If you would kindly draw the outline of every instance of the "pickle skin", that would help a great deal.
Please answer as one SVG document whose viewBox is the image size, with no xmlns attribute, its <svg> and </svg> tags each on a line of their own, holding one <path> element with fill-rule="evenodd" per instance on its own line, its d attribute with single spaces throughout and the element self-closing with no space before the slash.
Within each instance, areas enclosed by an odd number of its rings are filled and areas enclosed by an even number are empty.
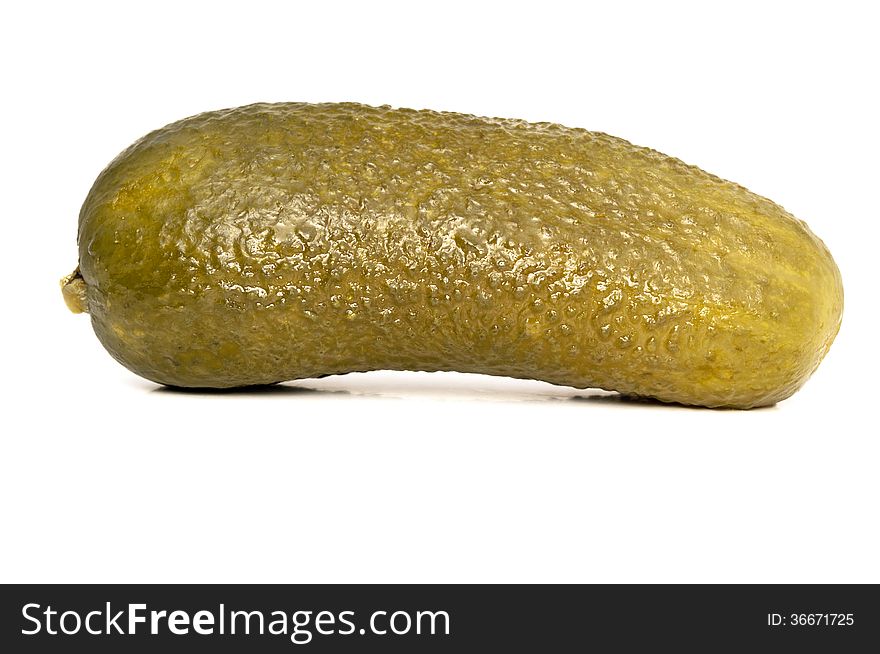
<svg viewBox="0 0 880 654">
<path fill-rule="evenodd" d="M 693 406 L 748 408 L 773 404 L 793 394 L 815 370 L 839 330 L 843 305 L 842 277 L 826 247 L 806 226 L 775 203 L 668 156 L 604 134 L 552 124 L 363 105 L 282 103 L 254 105 L 196 115 L 150 133 L 119 155 L 97 178 L 79 214 L 79 269 L 61 282 L 70 309 L 88 311 L 99 340 L 118 361 L 144 378 L 170 386 L 224 388 L 379 369 L 472 372 L 541 380 L 581 388 L 599 388 Z"/>
</svg>

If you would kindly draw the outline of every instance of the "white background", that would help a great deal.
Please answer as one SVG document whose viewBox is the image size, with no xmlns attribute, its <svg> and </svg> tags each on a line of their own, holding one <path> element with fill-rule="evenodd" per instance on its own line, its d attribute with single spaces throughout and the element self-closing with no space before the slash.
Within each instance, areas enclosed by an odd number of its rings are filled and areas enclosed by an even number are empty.
<svg viewBox="0 0 880 654">
<path fill-rule="evenodd" d="M 2 330 L 2 453 L 0 457 L 0 581 L 189 582 L 880 582 L 880 448 L 875 423 L 878 370 L 878 185 L 877 18 L 870 3 L 603 3 L 269 3 L 9 3 L 2 10 Z M 57 280 L 76 266 L 77 211 L 95 177 L 113 156 L 145 132 L 190 114 L 254 101 L 351 101 L 550 121 L 611 133 L 684 159 L 772 198 L 809 223 L 831 249 L 843 273 L 847 304 L 842 330 L 826 361 L 800 393 L 774 408 L 749 412 L 702 410 L 630 403 L 546 384 L 456 374 L 376 373 L 294 382 L 263 394 L 184 395 L 162 390 L 123 369 L 102 350 L 85 316 L 72 316 L 62 301 Z"/>
</svg>

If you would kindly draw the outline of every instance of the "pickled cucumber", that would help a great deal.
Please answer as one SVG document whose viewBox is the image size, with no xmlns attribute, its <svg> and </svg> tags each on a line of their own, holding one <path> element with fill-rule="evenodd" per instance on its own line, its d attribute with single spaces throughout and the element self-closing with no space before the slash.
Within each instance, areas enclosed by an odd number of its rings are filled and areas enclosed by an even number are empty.
<svg viewBox="0 0 880 654">
<path fill-rule="evenodd" d="M 805 382 L 827 352 L 840 326 L 843 298 L 840 273 L 824 244 L 802 223 L 773 202 L 673 158 L 608 135 L 553 124 L 361 105 L 284 103 L 254 105 L 196 115 L 150 133 L 119 155 L 97 178 L 79 214 L 79 268 L 61 282 L 69 308 L 89 313 L 96 335 L 113 357 L 140 376 L 170 386 L 224 388 L 377 369 L 472 372 L 535 379 L 582 388 L 599 388 L 690 405 L 746 408 L 772 404 L 789 396 Z"/>
</svg>

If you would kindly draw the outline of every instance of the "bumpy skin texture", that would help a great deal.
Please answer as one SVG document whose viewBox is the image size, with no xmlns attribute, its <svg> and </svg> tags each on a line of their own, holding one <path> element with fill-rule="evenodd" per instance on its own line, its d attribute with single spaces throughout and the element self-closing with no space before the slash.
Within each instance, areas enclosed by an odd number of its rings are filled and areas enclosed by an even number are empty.
<svg viewBox="0 0 880 654">
<path fill-rule="evenodd" d="M 290 104 L 255 105 L 193 116 L 149 134 L 116 158 L 96 181 L 80 213 L 80 275 L 65 280 L 68 304 L 89 311 L 97 336 L 113 356 L 137 374 L 162 384 L 187 387 L 231 387 L 373 369 L 454 370 L 539 379 L 577 387 L 596 387 L 686 404 L 743 408 L 772 404 L 789 396 L 807 380 L 829 348 L 840 324 L 843 297 L 840 274 L 824 244 L 801 222 L 770 201 L 667 156 L 604 134 L 550 124 L 348 104 Z"/>
</svg>

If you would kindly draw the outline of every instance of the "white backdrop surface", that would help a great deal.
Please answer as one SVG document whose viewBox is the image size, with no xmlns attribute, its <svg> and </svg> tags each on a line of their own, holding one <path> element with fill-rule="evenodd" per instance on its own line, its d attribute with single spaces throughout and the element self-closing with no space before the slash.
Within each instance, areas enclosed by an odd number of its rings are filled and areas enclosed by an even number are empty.
<svg viewBox="0 0 880 654">
<path fill-rule="evenodd" d="M 58 3 L 32 2 L 3 8 L 3 257 L 3 405 L 0 444 L 0 582 L 880 582 L 880 454 L 876 424 L 878 292 L 878 130 L 876 17 L 871 3 L 839 2 L 824 7 L 801 3 L 478 3 L 438 3 Z M 214 395 L 172 393 L 134 376 L 106 355 L 85 317 L 67 312 L 57 282 L 76 265 L 76 214 L 96 174 L 124 147 L 151 129 L 201 111 L 256 101 L 353 101 L 557 122 L 610 133 L 666 152 L 770 197 L 807 222 L 828 245 L 843 273 L 847 301 L 843 327 L 826 361 L 799 394 L 775 407 L 748 412 L 699 410 L 622 401 L 612 394 L 473 375 L 381 372 L 287 383 L 269 392 Z"/>
</svg>

